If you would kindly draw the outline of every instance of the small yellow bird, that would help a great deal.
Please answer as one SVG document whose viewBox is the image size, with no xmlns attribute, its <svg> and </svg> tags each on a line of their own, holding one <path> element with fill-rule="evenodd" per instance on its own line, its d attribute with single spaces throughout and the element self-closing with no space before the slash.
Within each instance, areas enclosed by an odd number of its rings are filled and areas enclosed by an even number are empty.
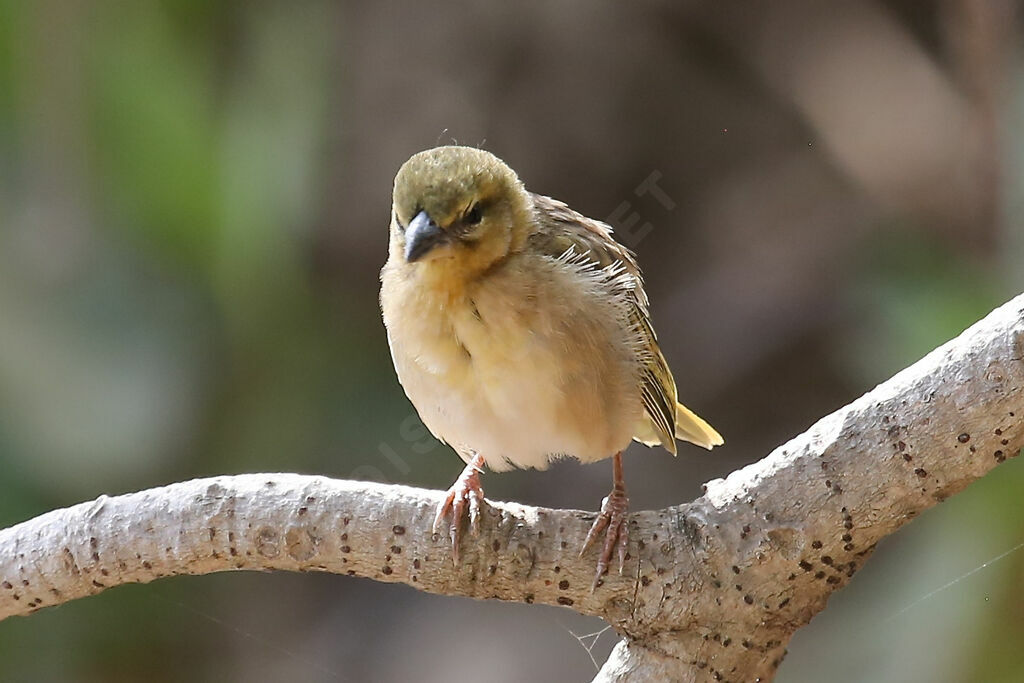
<svg viewBox="0 0 1024 683">
<path fill-rule="evenodd" d="M 678 402 L 676 387 L 653 331 L 640 272 L 632 253 L 613 239 L 610 226 L 580 215 L 558 200 L 528 192 L 512 169 L 490 152 L 463 146 L 442 146 L 413 155 L 395 175 L 388 260 L 382 271 L 380 301 L 394 365 L 401 384 L 425 424 L 438 439 L 450 445 L 467 464 L 438 509 L 434 523 L 435 534 L 450 509 L 453 555 L 458 562 L 461 519 L 467 512 L 475 530 L 483 497 L 478 477 L 484 465 L 497 472 L 515 467 L 544 469 L 556 458 L 571 456 L 585 463 L 613 456 L 613 487 L 579 554 L 606 532 L 595 579 L 596 586 L 617 548 L 621 574 L 628 541 L 625 514 L 628 508 L 620 455 L 632 439 L 676 453 L 676 438 L 710 449 L 724 440 L 709 424 Z"/>
</svg>

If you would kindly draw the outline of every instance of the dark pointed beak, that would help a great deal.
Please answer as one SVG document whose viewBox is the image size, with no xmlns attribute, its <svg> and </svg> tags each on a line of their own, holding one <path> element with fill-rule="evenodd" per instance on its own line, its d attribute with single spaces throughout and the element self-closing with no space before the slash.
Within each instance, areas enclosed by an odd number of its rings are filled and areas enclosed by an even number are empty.
<svg viewBox="0 0 1024 683">
<path fill-rule="evenodd" d="M 430 217 L 425 211 L 421 211 L 409 222 L 405 232 L 405 257 L 407 262 L 411 263 L 418 260 L 445 240 L 446 234 Z"/>
</svg>

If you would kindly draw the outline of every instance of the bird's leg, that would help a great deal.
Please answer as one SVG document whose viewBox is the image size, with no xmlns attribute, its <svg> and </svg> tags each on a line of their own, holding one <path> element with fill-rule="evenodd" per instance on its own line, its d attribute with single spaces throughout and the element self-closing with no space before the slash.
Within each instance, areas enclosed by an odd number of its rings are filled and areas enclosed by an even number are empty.
<svg viewBox="0 0 1024 683">
<path fill-rule="evenodd" d="M 482 455 L 474 453 L 473 457 L 453 484 L 437 508 L 433 526 L 433 533 L 437 534 L 445 517 L 450 509 L 452 513 L 450 528 L 454 563 L 458 565 L 461 534 L 461 521 L 468 510 L 471 531 L 476 535 L 479 530 L 480 507 L 483 501 L 483 492 L 478 475 L 483 471 L 484 459 Z"/>
<path fill-rule="evenodd" d="M 592 589 L 596 587 L 602 576 L 607 570 L 613 554 L 617 550 L 620 574 L 622 573 L 628 544 L 628 529 L 625 517 L 629 502 L 625 490 L 621 452 L 613 457 L 613 487 L 611 492 L 603 501 L 600 513 L 589 531 L 580 554 L 581 557 L 603 531 L 605 536 Z"/>
</svg>

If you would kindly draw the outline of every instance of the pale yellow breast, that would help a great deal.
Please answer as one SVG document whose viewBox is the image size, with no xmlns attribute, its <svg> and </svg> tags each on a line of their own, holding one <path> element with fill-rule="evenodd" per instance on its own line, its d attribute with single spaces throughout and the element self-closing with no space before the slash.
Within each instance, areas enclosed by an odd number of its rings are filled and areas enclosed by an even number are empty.
<svg viewBox="0 0 1024 683">
<path fill-rule="evenodd" d="M 513 466 L 545 468 L 552 458 L 567 454 L 587 462 L 610 456 L 627 445 L 642 415 L 633 340 L 618 303 L 576 269 L 549 257 L 513 258 L 507 264 L 453 296 L 450 287 L 438 292 L 412 278 L 406 280 L 383 273 L 382 305 L 395 365 L 404 389 L 430 431 L 467 457 L 470 450 L 482 453 L 490 469 L 501 470 Z"/>
</svg>

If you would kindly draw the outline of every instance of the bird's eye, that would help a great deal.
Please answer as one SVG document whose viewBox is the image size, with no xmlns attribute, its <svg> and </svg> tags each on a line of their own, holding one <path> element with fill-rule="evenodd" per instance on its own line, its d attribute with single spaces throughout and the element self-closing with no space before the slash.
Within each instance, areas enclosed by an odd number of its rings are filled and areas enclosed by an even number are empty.
<svg viewBox="0 0 1024 683">
<path fill-rule="evenodd" d="M 467 213 L 464 215 L 463 222 L 467 225 L 471 226 L 479 224 L 482 219 L 482 210 L 479 203 L 474 203 Z"/>
</svg>

